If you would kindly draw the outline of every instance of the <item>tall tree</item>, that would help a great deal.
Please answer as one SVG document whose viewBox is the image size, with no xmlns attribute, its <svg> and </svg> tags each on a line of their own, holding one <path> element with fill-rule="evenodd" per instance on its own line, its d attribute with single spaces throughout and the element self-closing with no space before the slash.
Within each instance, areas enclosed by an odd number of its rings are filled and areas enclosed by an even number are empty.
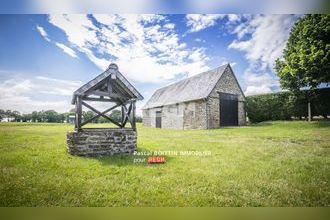
<svg viewBox="0 0 330 220">
<path fill-rule="evenodd" d="M 315 14 L 313 15 L 307 15 L 303 17 L 296 23 L 292 29 L 285 49 L 284 50 L 283 59 L 277 59 L 275 65 L 275 69 L 280 79 L 281 88 L 291 90 L 294 94 L 298 95 L 303 87 L 312 91 L 323 83 L 329 84 L 330 80 L 330 15 L 324 14 L 325 15 Z M 310 100 L 308 105 L 309 119 L 311 119 Z M 310 93 L 309 98 L 310 99 L 314 96 Z"/>
</svg>

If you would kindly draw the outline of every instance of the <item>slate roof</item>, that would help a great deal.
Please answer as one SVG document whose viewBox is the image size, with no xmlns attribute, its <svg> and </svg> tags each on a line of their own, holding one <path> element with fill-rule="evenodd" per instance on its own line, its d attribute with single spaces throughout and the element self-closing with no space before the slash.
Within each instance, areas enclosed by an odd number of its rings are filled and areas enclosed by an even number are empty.
<svg viewBox="0 0 330 220">
<path fill-rule="evenodd" d="M 113 84 L 114 83 L 122 89 L 128 94 L 130 94 L 130 96 L 126 98 L 135 98 L 138 100 L 142 100 L 143 96 L 136 90 L 124 76 L 119 72 L 118 67 L 116 64 L 113 63 L 109 65 L 108 69 L 93 79 L 82 86 L 74 92 L 72 100 L 72 104 L 75 104 L 77 95 L 85 95 L 86 93 L 99 85 L 106 83 L 106 80 L 110 78 L 112 76 L 110 75 L 115 75 L 117 80 L 113 80 Z"/>
<path fill-rule="evenodd" d="M 226 64 L 219 67 L 215 69 L 204 72 L 183 80 L 157 90 L 155 92 L 142 109 L 148 109 L 156 107 L 168 105 L 178 103 L 189 101 L 197 100 L 207 98 L 224 72 L 226 68 L 230 64 Z"/>
</svg>

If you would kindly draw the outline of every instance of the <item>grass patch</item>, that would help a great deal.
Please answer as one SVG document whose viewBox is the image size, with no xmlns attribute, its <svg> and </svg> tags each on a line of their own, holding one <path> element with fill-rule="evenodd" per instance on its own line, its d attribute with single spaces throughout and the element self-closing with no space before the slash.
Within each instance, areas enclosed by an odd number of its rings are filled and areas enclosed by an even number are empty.
<svg viewBox="0 0 330 220">
<path fill-rule="evenodd" d="M 210 130 L 193 130 L 183 131 L 138 127 L 138 150 L 143 151 L 183 151 L 188 150 L 211 151 L 212 155 L 207 157 L 187 156 L 169 156 L 165 164 L 151 165 L 133 162 L 134 156 L 115 156 L 96 158 L 87 158 L 71 156 L 66 153 L 66 132 L 72 130 L 72 125 L 62 124 L 0 123 L 0 206 L 7 206 L 326 206 L 330 206 L 329 189 L 329 173 L 330 122 L 271 122 L 247 127 Z"/>
</svg>

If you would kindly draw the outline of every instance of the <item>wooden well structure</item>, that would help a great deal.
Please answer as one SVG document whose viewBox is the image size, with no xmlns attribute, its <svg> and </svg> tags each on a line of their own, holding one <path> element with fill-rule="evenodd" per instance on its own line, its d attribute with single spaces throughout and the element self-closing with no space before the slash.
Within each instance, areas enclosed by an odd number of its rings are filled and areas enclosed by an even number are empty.
<svg viewBox="0 0 330 220">
<path fill-rule="evenodd" d="M 118 153 L 131 153 L 136 150 L 136 101 L 144 99 L 143 97 L 119 71 L 118 66 L 112 62 L 106 70 L 95 78 L 79 88 L 73 93 L 72 104 L 75 105 L 75 131 L 67 133 L 67 140 L 69 153 L 76 155 L 84 155 L 88 156 L 101 155 L 110 155 Z M 103 117 L 113 124 L 117 126 L 117 128 L 82 128 L 87 124 L 100 117 Z M 117 108 L 121 108 L 121 119 L 119 122 L 110 118 L 110 117 L 106 114 Z M 83 106 L 97 114 L 95 116 L 84 121 L 82 117 L 82 110 Z M 97 108 L 92 106 L 91 102 L 100 102 L 109 104 L 109 106 L 106 110 L 102 111 L 97 110 Z M 128 123 L 130 126 L 126 127 Z"/>
</svg>

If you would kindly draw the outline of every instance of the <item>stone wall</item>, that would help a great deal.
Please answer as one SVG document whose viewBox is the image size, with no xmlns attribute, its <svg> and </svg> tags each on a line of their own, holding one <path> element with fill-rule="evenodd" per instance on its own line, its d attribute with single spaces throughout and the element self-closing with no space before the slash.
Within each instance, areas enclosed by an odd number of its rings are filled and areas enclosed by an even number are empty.
<svg viewBox="0 0 330 220">
<path fill-rule="evenodd" d="M 156 122 L 156 112 L 161 110 L 162 124 L 162 128 L 175 129 L 206 129 L 206 108 L 205 110 L 206 102 L 203 100 L 196 100 L 194 101 L 181 103 L 170 105 L 149 109 L 143 110 L 143 126 L 150 127 L 156 127 L 155 120 Z"/>
<path fill-rule="evenodd" d="M 151 114 L 151 109 L 143 109 L 142 112 L 142 116 L 143 120 L 142 121 L 142 125 L 146 127 L 152 127 L 151 124 L 151 120 L 154 120 Z"/>
<path fill-rule="evenodd" d="M 205 129 L 207 128 L 206 111 L 206 102 L 203 100 L 195 100 L 197 101 L 193 101 L 184 103 L 185 107 L 184 111 L 183 124 L 183 129 Z"/>
<path fill-rule="evenodd" d="M 215 87 L 210 94 L 208 98 L 207 104 L 208 126 L 208 128 L 219 128 L 220 126 L 220 121 L 219 96 L 219 92 L 229 93 L 238 95 L 238 124 L 241 126 L 246 124 L 245 110 L 244 107 L 245 98 L 239 86 L 231 69 L 231 68 L 227 67 L 216 86 Z"/>
<path fill-rule="evenodd" d="M 183 117 L 184 105 L 183 103 L 179 103 L 177 104 L 164 106 L 150 109 L 147 109 L 143 110 L 143 126 L 150 127 L 156 127 L 156 113 L 157 111 L 161 111 L 162 123 L 162 128 L 177 129 L 183 129 Z"/>
<path fill-rule="evenodd" d="M 118 128 L 99 128 L 95 129 L 89 128 L 91 129 L 84 129 L 80 131 L 67 132 L 67 140 L 68 152 L 73 155 L 84 156 L 99 156 L 103 155 L 126 154 L 130 154 L 134 152 L 137 148 L 137 136 L 136 131 L 129 128 L 120 129 Z"/>
<path fill-rule="evenodd" d="M 220 128 L 220 113 L 219 92 L 235 94 L 238 96 L 238 124 L 241 126 L 246 124 L 245 110 L 244 108 L 245 98 L 230 67 L 227 67 L 221 77 L 219 81 L 206 100 L 198 100 L 171 105 L 148 109 L 143 110 L 143 126 L 150 127 L 155 127 L 156 115 L 156 111 L 162 111 L 162 128 L 179 129 L 195 129 Z"/>
</svg>

